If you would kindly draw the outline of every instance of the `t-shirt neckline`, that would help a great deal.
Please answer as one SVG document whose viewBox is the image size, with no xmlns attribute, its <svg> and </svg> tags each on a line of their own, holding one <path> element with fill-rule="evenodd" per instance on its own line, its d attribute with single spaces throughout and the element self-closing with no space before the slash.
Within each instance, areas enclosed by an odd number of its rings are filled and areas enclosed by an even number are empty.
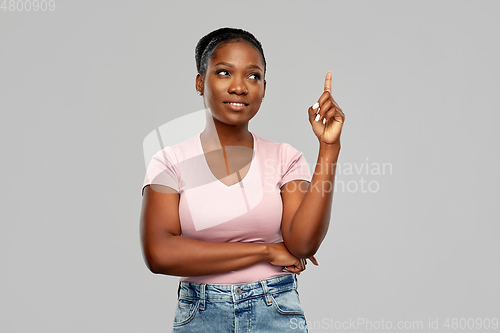
<svg viewBox="0 0 500 333">
<path fill-rule="evenodd" d="M 200 154 L 201 153 L 203 164 L 207 171 L 209 175 L 213 178 L 215 182 L 228 189 L 232 188 L 238 185 L 244 187 L 243 183 L 247 183 L 249 177 L 253 171 L 255 162 L 256 163 L 255 159 L 257 158 L 258 146 L 257 139 L 255 135 L 251 132 L 253 139 L 253 154 L 252 159 L 250 163 L 250 167 L 245 177 L 241 181 L 231 185 L 227 185 L 219 180 L 212 172 L 205 157 L 203 149 L 201 142 L 201 131 L 197 137 L 197 143 Z"/>
</svg>

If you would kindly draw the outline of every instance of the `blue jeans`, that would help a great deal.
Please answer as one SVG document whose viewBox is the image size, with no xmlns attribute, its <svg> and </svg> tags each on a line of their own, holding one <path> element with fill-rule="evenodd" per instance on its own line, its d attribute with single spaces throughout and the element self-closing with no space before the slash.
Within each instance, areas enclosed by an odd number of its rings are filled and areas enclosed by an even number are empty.
<svg viewBox="0 0 500 333">
<path fill-rule="evenodd" d="M 215 333 L 236 332 L 280 333 L 287 332 L 308 332 L 304 312 L 300 303 L 297 287 L 297 279 L 296 274 L 286 274 L 254 282 L 241 284 L 208 284 L 179 281 L 178 300 L 173 326 L 173 332 L 211 332 Z"/>
</svg>

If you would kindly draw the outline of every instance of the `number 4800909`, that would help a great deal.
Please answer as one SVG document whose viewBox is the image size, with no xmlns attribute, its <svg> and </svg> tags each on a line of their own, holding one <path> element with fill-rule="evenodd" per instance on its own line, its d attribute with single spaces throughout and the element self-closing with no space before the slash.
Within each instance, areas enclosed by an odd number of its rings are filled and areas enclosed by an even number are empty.
<svg viewBox="0 0 500 333">
<path fill-rule="evenodd" d="M 13 12 L 14 11 L 55 11 L 55 0 L 4 0 L 0 6 L 0 10 L 9 11 Z"/>
</svg>

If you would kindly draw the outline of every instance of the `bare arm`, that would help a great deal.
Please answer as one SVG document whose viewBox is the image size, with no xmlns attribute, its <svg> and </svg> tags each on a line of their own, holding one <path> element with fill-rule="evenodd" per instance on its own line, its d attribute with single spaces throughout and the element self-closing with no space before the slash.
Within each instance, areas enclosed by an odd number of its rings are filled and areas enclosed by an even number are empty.
<svg viewBox="0 0 500 333">
<path fill-rule="evenodd" d="M 281 266 L 288 266 L 290 271 L 300 273 L 304 268 L 300 260 L 292 255 L 286 248 L 283 243 L 265 244 L 238 242 L 214 242 L 197 240 L 182 236 L 179 218 L 179 193 L 167 187 L 159 185 L 151 185 L 144 188 L 143 202 L 141 216 L 141 237 L 143 253 L 147 266 L 153 273 L 180 276 L 193 276 L 217 274 L 245 268 L 260 262 L 269 262 L 274 265 Z"/>
<path fill-rule="evenodd" d="M 329 225 L 334 189 L 336 167 L 341 147 L 340 142 L 340 136 L 345 119 L 345 115 L 331 95 L 331 87 L 332 73 L 328 72 L 325 79 L 324 90 L 317 103 L 308 109 L 309 118 L 313 131 L 318 138 L 320 144 L 317 162 L 311 182 L 305 192 L 300 191 L 307 186 L 300 186 L 302 181 L 292 181 L 297 182 L 292 189 L 289 182 L 283 186 L 282 198 L 284 207 L 282 226 L 283 239 L 287 247 L 292 254 L 300 258 L 307 258 L 315 254 L 326 235 Z"/>
<path fill-rule="evenodd" d="M 286 246 L 293 255 L 299 258 L 308 258 L 312 256 L 316 253 L 328 230 L 332 206 L 336 165 L 340 149 L 340 146 L 324 146 L 320 145 L 317 164 L 310 184 L 307 187 L 307 182 L 302 180 L 296 180 L 285 184 L 282 188 L 283 211 L 282 226 L 283 239 Z M 300 189 L 308 189 L 303 192 Z"/>
</svg>

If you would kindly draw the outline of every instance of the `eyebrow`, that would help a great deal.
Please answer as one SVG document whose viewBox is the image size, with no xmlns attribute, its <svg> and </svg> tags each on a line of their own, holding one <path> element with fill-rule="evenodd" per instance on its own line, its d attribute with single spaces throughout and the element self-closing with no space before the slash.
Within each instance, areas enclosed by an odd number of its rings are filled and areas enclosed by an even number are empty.
<svg viewBox="0 0 500 333">
<path fill-rule="evenodd" d="M 256 65 L 255 65 L 251 64 L 253 65 L 249 65 L 245 68 L 249 69 L 253 69 L 252 68 L 258 69 L 262 71 L 263 71 L 260 66 Z M 230 67 L 235 67 L 231 64 L 226 62 L 220 62 L 215 65 L 215 66 L 220 65 L 224 65 Z"/>
</svg>

